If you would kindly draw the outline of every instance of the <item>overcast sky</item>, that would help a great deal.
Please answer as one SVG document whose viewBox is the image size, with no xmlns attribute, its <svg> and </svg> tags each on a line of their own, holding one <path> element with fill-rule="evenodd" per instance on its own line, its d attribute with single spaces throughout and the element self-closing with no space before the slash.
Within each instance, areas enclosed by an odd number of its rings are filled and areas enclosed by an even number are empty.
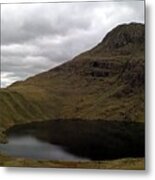
<svg viewBox="0 0 155 180">
<path fill-rule="evenodd" d="M 129 2 L 104 2 L 88 3 L 44 4 L 6 4 L 1 6 L 1 87 L 5 87 L 18 80 L 23 80 L 30 76 L 50 69 L 72 58 L 80 53 L 93 47 L 101 41 L 109 30 L 122 23 L 137 22 L 144 23 L 144 2 L 135 1 Z"/>
</svg>

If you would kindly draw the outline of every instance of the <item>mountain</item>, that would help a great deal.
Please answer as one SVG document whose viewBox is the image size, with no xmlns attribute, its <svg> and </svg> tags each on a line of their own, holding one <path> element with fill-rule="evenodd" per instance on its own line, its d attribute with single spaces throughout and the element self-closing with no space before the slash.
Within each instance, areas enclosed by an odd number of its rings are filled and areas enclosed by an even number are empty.
<svg viewBox="0 0 155 180">
<path fill-rule="evenodd" d="M 29 78 L 24 81 L 16 82 L 7 88 L 0 90 L 0 122 L 1 126 L 0 132 L 10 126 L 17 123 L 24 123 L 34 121 L 40 121 L 60 118 L 65 119 L 76 119 L 74 118 L 92 120 L 99 119 L 109 121 L 115 120 L 118 121 L 123 121 L 144 122 L 144 92 L 145 56 L 144 52 L 145 46 L 145 29 L 144 24 L 136 23 L 130 23 L 117 26 L 105 36 L 105 37 L 97 46 L 90 50 L 79 55 L 72 60 L 65 63 L 48 71 Z"/>
</svg>

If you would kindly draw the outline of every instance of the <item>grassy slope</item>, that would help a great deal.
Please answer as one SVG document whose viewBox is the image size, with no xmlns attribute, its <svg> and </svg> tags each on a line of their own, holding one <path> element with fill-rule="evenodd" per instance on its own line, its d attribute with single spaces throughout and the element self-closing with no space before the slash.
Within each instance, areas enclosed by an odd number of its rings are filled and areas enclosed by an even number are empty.
<svg viewBox="0 0 155 180">
<path fill-rule="evenodd" d="M 127 84 L 126 86 L 122 80 L 118 80 L 119 72 L 109 77 L 92 77 L 88 75 L 79 74 L 73 75 L 69 73 L 67 74 L 68 70 L 60 70 L 63 72 L 51 72 L 49 77 L 49 73 L 42 74 L 17 85 L 11 87 L 7 89 L 0 90 L 0 103 L 1 109 L 0 118 L 1 130 L 8 127 L 18 123 L 24 123 L 32 121 L 41 120 L 46 120 L 60 118 L 72 118 L 93 119 L 116 120 L 123 121 L 121 120 L 133 121 L 137 121 L 144 122 L 144 95 L 143 86 L 139 85 L 133 88 Z M 89 64 L 92 60 L 93 63 L 94 58 L 89 58 Z M 124 66 L 125 62 L 123 62 L 121 66 Z"/>
</svg>

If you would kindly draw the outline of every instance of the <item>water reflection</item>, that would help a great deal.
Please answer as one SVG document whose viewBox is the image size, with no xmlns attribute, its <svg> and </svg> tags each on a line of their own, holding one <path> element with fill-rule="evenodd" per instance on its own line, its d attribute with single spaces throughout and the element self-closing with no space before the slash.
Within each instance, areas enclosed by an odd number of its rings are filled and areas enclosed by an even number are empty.
<svg viewBox="0 0 155 180">
<path fill-rule="evenodd" d="M 10 136 L 8 140 L 9 140 L 7 144 L 0 144 L 0 152 L 16 157 L 21 157 L 34 159 L 43 160 L 57 160 L 72 161 L 87 160 L 82 158 L 81 158 L 71 154 L 71 153 L 66 152 L 63 147 L 45 142 L 39 140 L 34 137 L 27 135 L 19 137 L 15 136 Z"/>
</svg>

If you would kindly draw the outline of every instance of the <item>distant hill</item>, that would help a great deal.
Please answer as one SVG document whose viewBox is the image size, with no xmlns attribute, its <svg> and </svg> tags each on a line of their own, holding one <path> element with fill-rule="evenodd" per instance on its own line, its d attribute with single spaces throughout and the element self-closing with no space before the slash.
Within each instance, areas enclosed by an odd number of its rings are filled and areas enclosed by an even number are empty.
<svg viewBox="0 0 155 180">
<path fill-rule="evenodd" d="M 70 61 L 48 71 L 29 78 L 27 80 L 13 83 L 12 85 L 5 89 L 0 89 L 0 131 L 16 123 L 24 123 L 32 121 L 48 120 L 60 118 L 65 119 L 76 118 L 93 120 L 98 119 L 110 121 L 112 120 L 121 121 L 125 121 L 144 122 L 144 91 L 145 57 L 144 53 L 145 45 L 145 29 L 144 24 L 137 23 L 121 24 L 108 33 L 105 37 L 97 46 L 90 50 L 81 54 Z"/>
</svg>

